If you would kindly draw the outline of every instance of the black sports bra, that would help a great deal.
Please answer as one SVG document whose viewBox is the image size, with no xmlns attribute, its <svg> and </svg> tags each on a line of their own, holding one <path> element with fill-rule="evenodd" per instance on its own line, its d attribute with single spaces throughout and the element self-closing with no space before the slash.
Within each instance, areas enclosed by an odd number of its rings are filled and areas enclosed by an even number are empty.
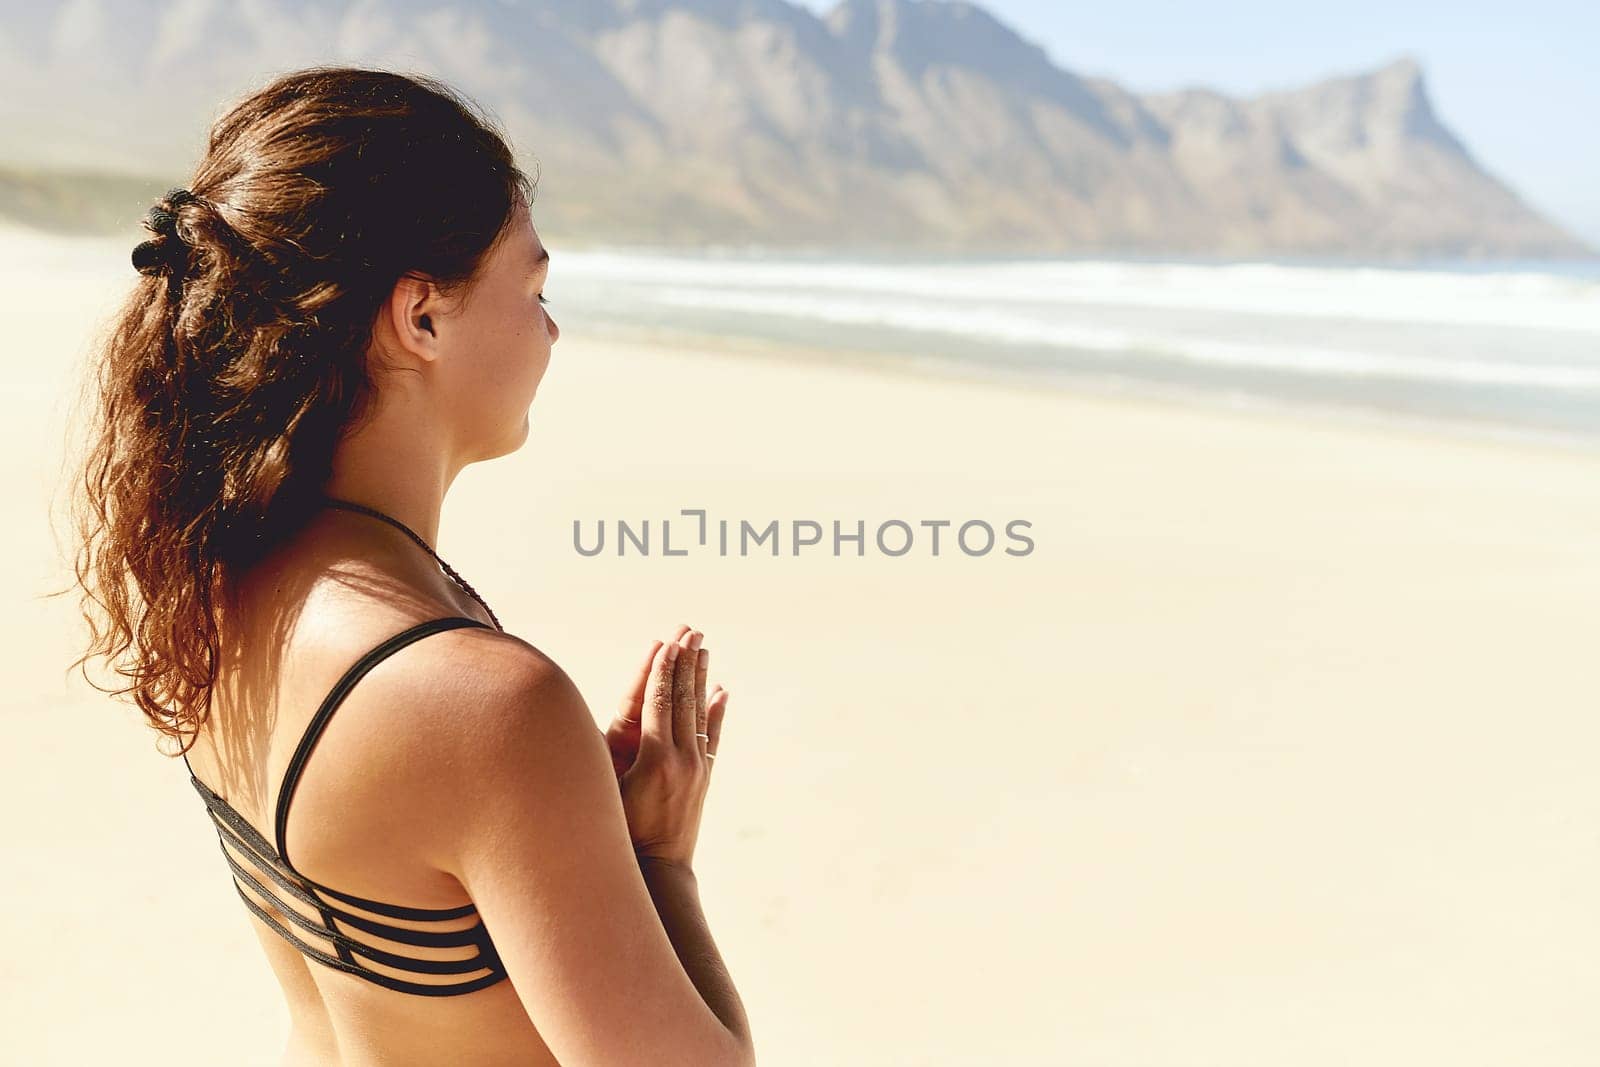
<svg viewBox="0 0 1600 1067">
<path fill-rule="evenodd" d="M 449 909 L 417 908 L 384 903 L 336 891 L 297 872 L 288 858 L 285 839 L 290 803 L 309 757 L 334 711 L 359 679 L 386 656 L 432 633 L 469 626 L 492 628 L 465 615 L 428 620 L 392 636 L 359 659 L 335 685 L 312 718 L 289 763 L 276 805 L 275 847 L 233 807 L 190 772 L 190 781 L 203 798 L 240 896 L 253 914 L 310 959 L 390 989 L 425 996 L 460 995 L 490 986 L 508 977 L 474 904 Z M 408 954 L 407 949 L 430 949 L 427 956 Z"/>
</svg>

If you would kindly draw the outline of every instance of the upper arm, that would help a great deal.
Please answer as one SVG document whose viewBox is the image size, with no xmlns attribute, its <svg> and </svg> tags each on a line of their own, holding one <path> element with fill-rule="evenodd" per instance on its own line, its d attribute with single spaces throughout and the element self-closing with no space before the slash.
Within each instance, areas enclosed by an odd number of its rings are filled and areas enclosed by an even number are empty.
<svg viewBox="0 0 1600 1067">
<path fill-rule="evenodd" d="M 431 697 L 449 734 L 429 766 L 439 769 L 437 826 L 448 831 L 435 840 L 436 864 L 456 877 L 472 898 L 528 1014 L 559 1061 L 574 1064 L 638 1063 L 712 1065 L 744 1062 L 737 1041 L 705 1003 L 678 959 L 639 870 L 606 741 L 574 683 L 559 666 L 522 641 L 473 642 L 482 659 L 467 666 L 467 684 Z"/>
</svg>

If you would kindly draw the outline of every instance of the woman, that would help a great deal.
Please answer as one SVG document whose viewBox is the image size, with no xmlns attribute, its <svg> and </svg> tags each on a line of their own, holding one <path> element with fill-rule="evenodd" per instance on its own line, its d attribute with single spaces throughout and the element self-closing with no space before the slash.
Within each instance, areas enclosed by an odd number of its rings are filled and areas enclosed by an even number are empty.
<svg viewBox="0 0 1600 1067">
<path fill-rule="evenodd" d="M 151 212 L 133 263 L 144 276 L 110 332 L 100 370 L 98 435 L 89 448 L 78 582 L 108 618 L 86 656 L 132 654 L 119 668 L 150 724 L 176 741 L 292 1014 L 286 1064 L 745 1064 L 755 1061 L 747 1020 L 699 909 L 692 856 L 728 693 L 706 689 L 707 649 L 687 625 L 654 646 L 616 721 L 602 735 L 570 678 L 535 647 L 503 631 L 489 605 L 434 552 L 444 495 L 463 466 L 516 451 L 559 330 L 541 305 L 550 262 L 531 220 L 532 186 L 493 124 L 441 83 L 377 70 L 318 67 L 282 76 L 220 117 L 189 189 L 175 189 Z"/>
</svg>

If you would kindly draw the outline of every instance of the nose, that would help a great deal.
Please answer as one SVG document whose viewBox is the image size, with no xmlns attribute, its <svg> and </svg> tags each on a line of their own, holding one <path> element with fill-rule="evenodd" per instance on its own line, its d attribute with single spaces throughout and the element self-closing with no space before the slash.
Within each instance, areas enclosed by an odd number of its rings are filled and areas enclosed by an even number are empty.
<svg viewBox="0 0 1600 1067">
<path fill-rule="evenodd" d="M 560 332 L 559 327 L 553 317 L 547 311 L 546 315 L 548 324 L 548 330 L 550 337 L 550 342 L 553 344 L 559 338 Z"/>
</svg>

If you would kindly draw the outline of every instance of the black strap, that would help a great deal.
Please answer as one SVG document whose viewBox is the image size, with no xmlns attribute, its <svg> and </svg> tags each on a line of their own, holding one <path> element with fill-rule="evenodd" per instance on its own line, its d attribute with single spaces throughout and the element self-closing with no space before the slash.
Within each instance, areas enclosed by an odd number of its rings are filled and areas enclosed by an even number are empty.
<svg viewBox="0 0 1600 1067">
<path fill-rule="evenodd" d="M 469 626 L 494 629 L 481 621 L 464 616 L 454 616 L 425 621 L 395 635 L 369 651 L 349 669 L 334 686 L 310 721 L 288 765 L 277 801 L 275 822 L 276 846 L 279 857 L 288 868 L 298 874 L 288 856 L 285 839 L 290 804 L 308 759 L 333 713 L 356 683 L 379 662 L 410 643 L 435 633 Z"/>
</svg>

